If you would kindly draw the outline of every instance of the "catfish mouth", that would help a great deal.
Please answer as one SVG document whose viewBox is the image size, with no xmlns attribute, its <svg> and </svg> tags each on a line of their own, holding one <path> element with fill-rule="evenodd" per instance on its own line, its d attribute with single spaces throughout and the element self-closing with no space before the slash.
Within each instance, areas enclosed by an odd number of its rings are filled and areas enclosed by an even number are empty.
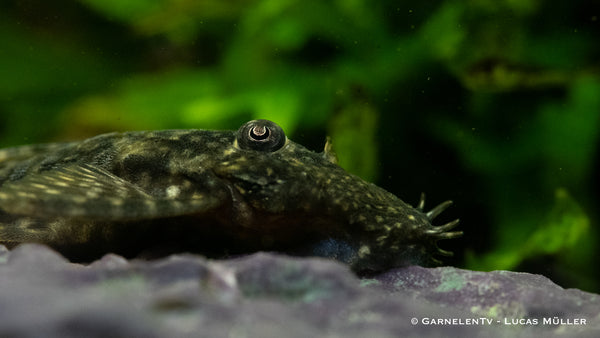
<svg viewBox="0 0 600 338">
<path fill-rule="evenodd" d="M 361 249 L 357 251 L 356 260 L 351 263 L 352 269 L 358 274 L 364 276 L 375 275 L 389 269 L 398 268 L 411 265 L 430 266 L 437 266 L 443 263 L 436 257 L 440 256 L 444 256 L 448 257 L 453 256 L 453 252 L 444 250 L 438 247 L 437 243 L 441 240 L 457 238 L 463 235 L 463 231 L 449 231 L 456 227 L 459 223 L 459 219 L 454 220 L 440 226 L 436 226 L 432 225 L 433 220 L 446 209 L 452 205 L 452 201 L 446 201 L 438 205 L 429 211 L 424 211 L 425 203 L 425 195 L 422 193 L 419 203 L 415 209 L 423 215 L 428 225 L 421 230 L 421 234 L 411 242 L 407 243 L 402 243 L 400 239 L 396 242 L 392 239 L 382 247 L 381 246 L 365 247 L 363 254 L 360 253 Z"/>
</svg>

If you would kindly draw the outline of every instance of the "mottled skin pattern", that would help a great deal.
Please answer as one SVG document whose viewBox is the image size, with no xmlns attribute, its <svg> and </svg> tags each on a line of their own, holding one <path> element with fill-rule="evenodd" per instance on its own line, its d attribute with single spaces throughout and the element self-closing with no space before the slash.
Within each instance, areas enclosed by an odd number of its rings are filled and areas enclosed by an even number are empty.
<svg viewBox="0 0 600 338">
<path fill-rule="evenodd" d="M 412 263 L 425 264 L 436 262 L 435 256 L 451 254 L 436 247 L 437 240 L 458 237 L 462 232 L 449 232 L 459 221 L 436 227 L 430 221 L 451 203 L 445 202 L 428 213 L 423 211 L 423 198 L 417 208 L 411 207 L 392 194 L 345 171 L 337 165 L 328 141 L 323 153 L 315 153 L 287 139 L 279 126 L 267 120 L 255 120 L 245 124 L 237 131 L 173 130 L 105 134 L 79 142 L 20 147 L 0 150 L 0 243 L 11 247 L 23 242 L 37 242 L 52 246 L 73 260 L 86 261 L 111 251 L 128 256 L 186 250 L 216 256 L 262 250 L 279 250 L 291 253 L 331 257 L 347 263 L 356 271 L 376 271 Z"/>
</svg>

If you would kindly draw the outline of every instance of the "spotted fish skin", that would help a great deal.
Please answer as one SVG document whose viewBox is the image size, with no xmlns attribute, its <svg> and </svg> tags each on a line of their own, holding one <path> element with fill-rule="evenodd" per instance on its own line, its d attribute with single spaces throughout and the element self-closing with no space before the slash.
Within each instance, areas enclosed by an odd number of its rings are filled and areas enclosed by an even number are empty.
<svg viewBox="0 0 600 338">
<path fill-rule="evenodd" d="M 90 260 L 108 252 L 134 256 L 147 250 L 192 251 L 214 256 L 264 250 L 280 250 L 284 252 L 331 257 L 347 263 L 356 271 L 377 271 L 413 263 L 425 265 L 437 261 L 435 256 L 451 254 L 438 248 L 436 241 L 461 236 L 461 231 L 449 232 L 459 221 L 433 227 L 431 220 L 451 203 L 447 201 L 429 212 L 423 212 L 424 199 L 415 209 L 392 194 L 345 171 L 337 165 L 329 141 L 322 153 L 315 153 L 287 139 L 279 126 L 268 120 L 254 120 L 245 124 L 237 131 L 171 130 L 104 134 L 79 142 L 18 147 L 0 150 L 0 243 L 11 247 L 24 242 L 36 242 L 50 245 L 74 260 Z"/>
</svg>

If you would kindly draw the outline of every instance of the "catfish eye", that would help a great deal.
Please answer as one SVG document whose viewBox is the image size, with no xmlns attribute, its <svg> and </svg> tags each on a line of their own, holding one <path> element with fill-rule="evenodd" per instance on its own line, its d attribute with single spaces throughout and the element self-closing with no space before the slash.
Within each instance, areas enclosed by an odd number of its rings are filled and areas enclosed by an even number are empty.
<svg viewBox="0 0 600 338">
<path fill-rule="evenodd" d="M 255 150 L 268 152 L 272 152 L 282 148 L 286 141 L 286 137 L 284 132 L 280 126 L 268 120 L 254 120 L 248 122 L 240 127 L 237 132 L 236 138 L 238 146 L 242 149 L 247 150 Z"/>
</svg>

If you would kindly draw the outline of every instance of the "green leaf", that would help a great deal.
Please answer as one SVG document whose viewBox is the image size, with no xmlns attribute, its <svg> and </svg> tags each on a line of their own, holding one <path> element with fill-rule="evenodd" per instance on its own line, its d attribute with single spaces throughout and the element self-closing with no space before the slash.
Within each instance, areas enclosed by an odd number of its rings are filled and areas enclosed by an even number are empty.
<svg viewBox="0 0 600 338">
<path fill-rule="evenodd" d="M 467 266 L 472 269 L 479 270 L 490 270 L 494 269 L 509 270 L 513 269 L 526 260 L 546 255 L 569 255 L 569 252 L 584 248 L 590 250 L 589 245 L 582 245 L 589 239 L 590 229 L 590 218 L 564 188 L 560 188 L 555 191 L 554 204 L 545 216 L 545 220 L 526 238 L 515 237 L 510 244 L 505 243 L 503 247 L 479 258 L 469 254 L 467 261 Z M 592 255 L 589 251 L 584 255 Z"/>
</svg>

